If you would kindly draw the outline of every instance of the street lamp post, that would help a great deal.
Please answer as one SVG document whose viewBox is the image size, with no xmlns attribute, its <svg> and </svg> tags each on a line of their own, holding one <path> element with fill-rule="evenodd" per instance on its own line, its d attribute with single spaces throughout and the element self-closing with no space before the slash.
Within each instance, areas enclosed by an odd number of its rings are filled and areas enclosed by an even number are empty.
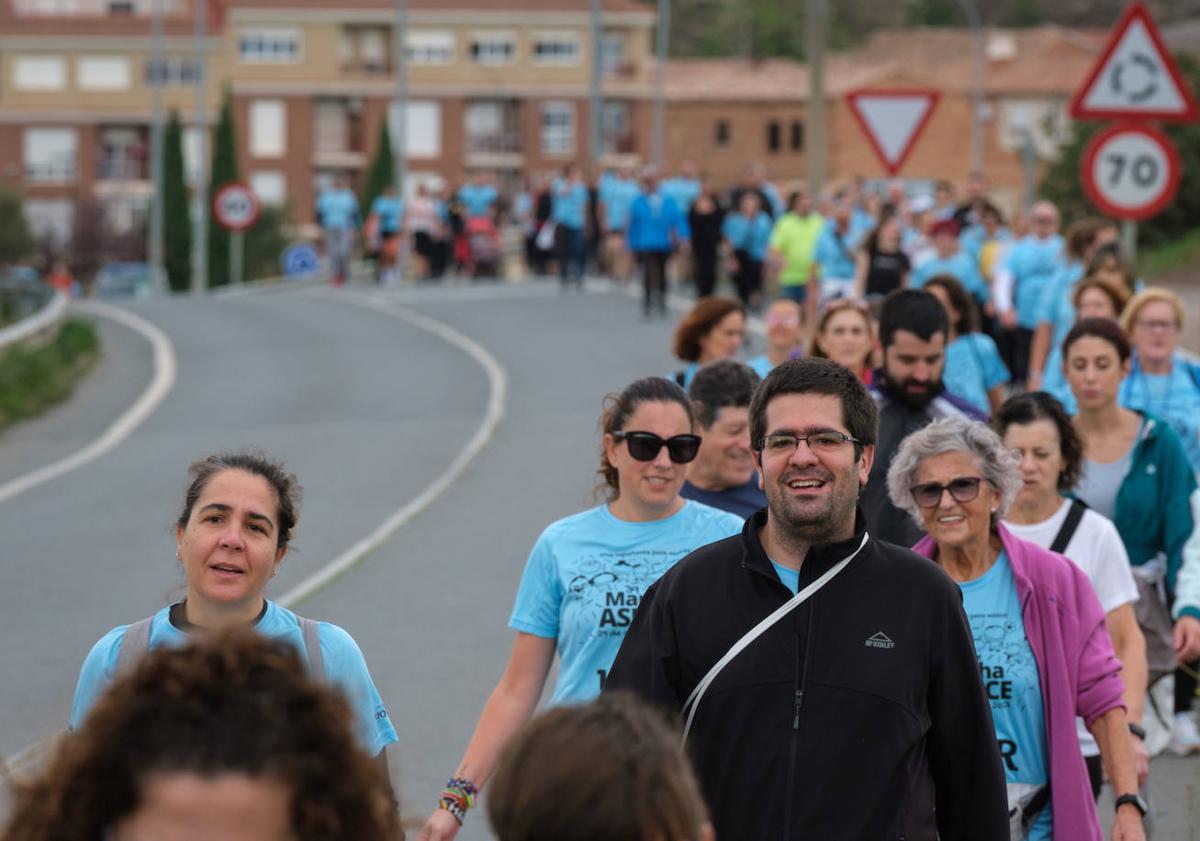
<svg viewBox="0 0 1200 841">
<path fill-rule="evenodd" d="M 152 11 L 151 73 L 150 174 L 152 185 L 152 194 L 150 206 L 148 259 L 155 284 L 163 273 L 164 254 L 163 161 L 163 91 L 166 73 L 163 43 L 163 0 L 154 0 Z"/>
<path fill-rule="evenodd" d="M 971 166 L 973 171 L 982 172 L 984 168 L 984 157 L 982 124 L 984 117 L 985 101 L 984 92 L 985 48 L 981 17 L 975 0 L 958 0 L 959 5 L 967 19 L 972 38 L 972 109 L 971 132 Z"/>
<path fill-rule="evenodd" d="M 407 132 L 406 128 L 408 91 L 407 90 L 407 67 L 406 44 L 407 22 L 407 0 L 395 0 L 395 15 L 393 41 L 396 86 L 393 107 L 396 113 L 396 137 L 393 145 L 395 186 L 398 194 L 402 196 L 405 178 Z"/>
<path fill-rule="evenodd" d="M 668 55 L 670 19 L 670 0 L 658 0 L 658 17 L 656 37 L 656 60 L 654 101 L 652 125 L 652 161 L 655 166 L 661 169 L 664 160 L 665 102 L 665 84 Z"/>
<path fill-rule="evenodd" d="M 591 58 L 591 67 L 589 113 L 589 155 L 593 170 L 598 170 L 599 161 L 603 153 L 603 129 L 602 124 L 603 102 L 603 91 L 602 86 L 603 64 L 602 48 L 603 36 L 602 0 L 590 0 Z"/>
<path fill-rule="evenodd" d="M 807 33 L 806 48 L 809 73 L 809 93 L 806 114 L 806 151 L 808 187 L 811 195 L 819 198 L 827 167 L 827 142 L 824 73 L 825 22 L 826 0 L 806 0 L 806 25 Z"/>
<path fill-rule="evenodd" d="M 194 34 L 195 64 L 195 108 L 194 125 L 198 140 L 196 144 L 196 165 L 197 174 L 194 205 L 196 209 L 195 234 L 193 245 L 193 258 L 192 293 L 198 293 L 207 289 L 208 253 L 207 233 L 208 229 L 208 163 L 209 133 L 207 111 L 207 65 L 205 51 L 207 0 L 195 0 Z"/>
</svg>

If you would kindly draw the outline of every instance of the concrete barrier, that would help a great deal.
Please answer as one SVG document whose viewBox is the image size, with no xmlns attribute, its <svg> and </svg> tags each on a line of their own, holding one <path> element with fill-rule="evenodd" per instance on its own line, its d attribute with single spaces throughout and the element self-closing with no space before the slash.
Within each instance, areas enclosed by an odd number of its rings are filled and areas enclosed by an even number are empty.
<svg viewBox="0 0 1200 841">
<path fill-rule="evenodd" d="M 0 295 L 11 295 L 19 300 L 18 311 L 29 312 L 14 323 L 0 329 L 0 353 L 19 343 L 44 344 L 54 337 L 69 307 L 69 298 L 61 292 L 41 284 L 23 281 L 6 281 L 0 284 Z"/>
</svg>

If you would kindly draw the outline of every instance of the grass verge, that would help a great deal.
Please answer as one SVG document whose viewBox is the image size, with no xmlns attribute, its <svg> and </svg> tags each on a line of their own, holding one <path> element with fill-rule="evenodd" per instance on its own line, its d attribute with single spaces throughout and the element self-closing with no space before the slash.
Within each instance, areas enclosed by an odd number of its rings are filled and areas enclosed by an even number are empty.
<svg viewBox="0 0 1200 841">
<path fill-rule="evenodd" d="M 73 389 L 97 360 L 100 350 L 98 335 L 93 323 L 77 318 L 68 318 L 62 325 L 56 337 L 50 343 L 34 348 L 17 345 L 0 355 L 0 429 L 37 414 L 69 396 Z"/>
<path fill-rule="evenodd" d="M 1156 276 L 1172 274 L 1177 271 L 1200 261 L 1200 227 L 1171 242 L 1153 249 L 1147 249 L 1140 254 L 1138 261 L 1142 275 L 1152 282 Z"/>
</svg>

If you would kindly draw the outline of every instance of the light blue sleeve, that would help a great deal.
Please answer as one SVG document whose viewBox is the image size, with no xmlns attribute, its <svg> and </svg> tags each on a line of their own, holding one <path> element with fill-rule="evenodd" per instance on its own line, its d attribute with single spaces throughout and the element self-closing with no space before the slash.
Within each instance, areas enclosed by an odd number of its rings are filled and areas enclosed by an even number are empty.
<svg viewBox="0 0 1200 841">
<path fill-rule="evenodd" d="M 981 333 L 977 333 L 973 335 L 982 365 L 982 378 L 986 390 L 990 390 L 998 385 L 1006 384 L 1011 381 L 1011 375 L 1001 358 L 994 340 L 988 335 Z"/>
<path fill-rule="evenodd" d="M 823 266 L 832 259 L 830 254 L 831 246 L 831 240 L 828 231 L 828 226 L 825 226 L 818 237 L 813 257 L 815 261 Z"/>
<path fill-rule="evenodd" d="M 1060 286 L 1064 281 L 1064 275 L 1067 269 L 1059 269 L 1048 282 L 1044 284 L 1039 293 L 1037 307 L 1039 323 L 1055 323 L 1060 293 Z"/>
<path fill-rule="evenodd" d="M 551 545 L 551 539 L 544 532 L 533 547 L 520 583 L 509 625 L 514 630 L 545 638 L 557 639 L 559 632 L 562 600 L 565 596 L 558 577 L 557 562 Z"/>
<path fill-rule="evenodd" d="M 378 196 L 372 202 L 368 214 L 384 215 L 384 196 Z"/>
<path fill-rule="evenodd" d="M 82 665 L 74 696 L 68 725 L 71 730 L 78 730 L 99 697 L 111 683 L 115 673 L 121 642 L 128 626 L 123 625 L 109 631 L 91 648 Z"/>
<path fill-rule="evenodd" d="M 735 220 L 736 213 L 728 213 L 722 221 L 721 233 L 724 238 L 730 241 L 730 243 L 736 247 L 736 235 L 734 231 L 736 225 Z"/>
<path fill-rule="evenodd" d="M 376 687 L 371 677 L 361 650 L 350 634 L 336 625 L 320 621 L 318 626 L 321 649 L 324 660 L 327 680 L 343 692 L 354 716 L 355 733 L 360 743 L 371 756 L 377 756 L 387 745 L 399 741 L 396 732 Z"/>
<path fill-rule="evenodd" d="M 910 288 L 915 289 L 919 289 L 924 286 L 930 275 L 930 267 L 934 261 L 929 260 L 911 270 L 909 284 Z"/>
</svg>

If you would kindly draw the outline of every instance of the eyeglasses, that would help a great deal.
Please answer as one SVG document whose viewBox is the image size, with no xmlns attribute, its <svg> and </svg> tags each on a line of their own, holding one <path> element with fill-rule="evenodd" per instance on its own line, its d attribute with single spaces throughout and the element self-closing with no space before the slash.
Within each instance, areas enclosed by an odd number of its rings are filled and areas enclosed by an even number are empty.
<svg viewBox="0 0 1200 841">
<path fill-rule="evenodd" d="M 790 433 L 777 433 L 764 436 L 758 449 L 766 457 L 790 456 L 796 451 L 801 441 L 805 442 L 811 451 L 817 454 L 836 454 L 848 443 L 859 444 L 859 440 L 848 435 L 834 430 L 823 430 L 805 435 L 797 435 Z"/>
<path fill-rule="evenodd" d="M 701 441 L 700 435 L 688 434 L 676 435 L 666 440 L 653 433 L 641 431 L 611 433 L 616 442 L 624 441 L 627 445 L 630 456 L 639 461 L 649 462 L 657 458 L 663 446 L 667 447 L 670 460 L 678 464 L 690 463 L 696 458 Z"/>
<path fill-rule="evenodd" d="M 782 325 L 792 327 L 799 326 L 800 320 L 796 315 L 770 315 L 765 318 L 765 323 L 770 326 Z"/>
<path fill-rule="evenodd" d="M 1135 326 L 1146 330 L 1168 332 L 1176 330 L 1178 325 L 1173 321 L 1167 320 L 1155 320 L 1139 319 L 1135 322 Z"/>
<path fill-rule="evenodd" d="M 960 477 L 951 480 L 948 484 L 928 483 L 912 486 L 910 491 L 914 500 L 918 506 L 925 508 L 934 508 L 940 504 L 945 491 L 949 491 L 953 499 L 960 503 L 966 503 L 972 501 L 978 497 L 981 482 L 988 481 L 980 477 Z"/>
</svg>

